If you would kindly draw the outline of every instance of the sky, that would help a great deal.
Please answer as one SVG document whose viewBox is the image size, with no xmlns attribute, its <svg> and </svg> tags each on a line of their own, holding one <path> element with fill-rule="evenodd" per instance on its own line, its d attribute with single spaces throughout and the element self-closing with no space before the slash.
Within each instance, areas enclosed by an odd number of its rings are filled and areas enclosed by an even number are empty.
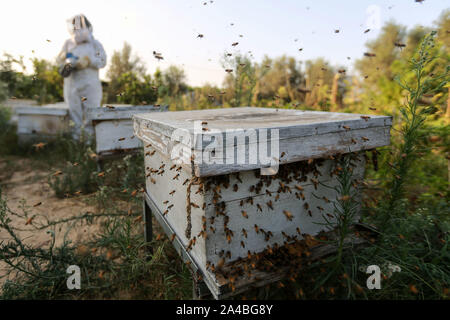
<svg viewBox="0 0 450 320">
<path fill-rule="evenodd" d="M 129 0 L 125 1 L 113 0 L 45 0 L 35 1 L 16 0 L 3 2 L 0 23 L 0 54 L 6 52 L 16 55 L 23 55 L 27 62 L 32 56 L 54 60 L 68 36 L 66 20 L 76 14 L 84 13 L 94 27 L 94 37 L 102 43 L 109 58 L 127 42 L 132 46 L 134 52 L 144 61 L 148 71 L 153 73 L 157 67 L 164 69 L 173 64 L 183 68 L 187 76 L 188 83 L 194 87 L 208 83 L 221 86 L 226 73 L 221 63 L 224 52 L 252 53 L 255 61 L 260 62 L 265 54 L 273 58 L 283 55 L 293 56 L 302 61 L 324 56 L 332 65 L 351 67 L 353 60 L 361 57 L 366 50 L 364 44 L 369 40 L 376 38 L 385 22 L 392 20 L 410 28 L 417 25 L 432 26 L 443 10 L 450 8 L 449 0 L 428 0 L 418 3 L 413 0 L 368 1 L 364 0 L 216 0 Z M 157 61 L 153 56 L 152 51 L 160 52 L 165 60 Z M 107 67 L 101 71 L 100 76 L 105 79 Z M 235 42 L 240 42 L 235 48 L 230 45 Z M 204 34 L 203 38 L 197 38 L 198 34 Z"/>
</svg>

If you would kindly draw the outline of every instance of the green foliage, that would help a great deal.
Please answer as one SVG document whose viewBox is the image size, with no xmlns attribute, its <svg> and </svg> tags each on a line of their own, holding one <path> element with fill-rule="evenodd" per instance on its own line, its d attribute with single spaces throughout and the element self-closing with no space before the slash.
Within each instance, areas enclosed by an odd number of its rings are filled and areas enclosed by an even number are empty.
<svg viewBox="0 0 450 320">
<path fill-rule="evenodd" d="M 0 61 L 0 82 L 6 83 L 8 87 L 8 96 L 13 96 L 17 98 L 32 99 L 37 101 L 42 104 L 55 102 L 63 100 L 63 79 L 59 74 L 55 64 L 43 59 L 35 58 L 31 59 L 33 66 L 33 73 L 30 75 L 25 74 L 26 69 L 22 57 L 15 59 L 12 55 L 5 53 L 4 59 Z"/>
<path fill-rule="evenodd" d="M 127 72 L 122 74 L 114 80 L 113 86 L 117 86 L 119 94 L 116 97 L 116 101 L 119 103 L 135 105 L 148 104 L 154 103 L 157 99 L 157 92 L 152 88 L 151 79 L 150 75 L 144 75 L 141 81 L 135 72 Z"/>
<path fill-rule="evenodd" d="M 66 163 L 60 171 L 49 176 L 49 185 L 54 190 L 57 197 L 61 198 L 74 195 L 77 191 L 86 194 L 90 193 L 96 190 L 98 184 L 96 156 L 88 143 L 76 141 L 62 137 L 59 141 L 59 146 L 65 149 L 65 157 Z"/>
<path fill-rule="evenodd" d="M 450 67 L 448 66 L 442 74 L 430 77 L 429 73 L 426 73 L 426 67 L 430 65 L 435 58 L 434 47 L 434 40 L 435 32 L 433 32 L 424 38 L 417 53 L 411 60 L 411 68 L 415 76 L 412 86 L 404 81 L 397 80 L 399 84 L 409 94 L 406 98 L 406 104 L 400 108 L 403 122 L 401 134 L 402 134 L 402 142 L 392 165 L 393 171 L 388 197 L 388 201 L 385 219 L 400 214 L 404 215 L 405 211 L 398 203 L 404 197 L 404 184 L 408 176 L 411 165 L 417 155 L 417 149 L 422 129 L 429 115 L 434 113 L 435 109 L 431 106 L 423 105 L 420 104 L 421 99 L 424 94 L 429 94 L 438 91 L 445 85 L 448 80 L 448 74 Z"/>
<path fill-rule="evenodd" d="M 17 149 L 17 141 L 16 126 L 10 122 L 11 116 L 11 109 L 1 106 L 0 107 L 0 154 L 5 155 L 15 153 Z"/>
</svg>

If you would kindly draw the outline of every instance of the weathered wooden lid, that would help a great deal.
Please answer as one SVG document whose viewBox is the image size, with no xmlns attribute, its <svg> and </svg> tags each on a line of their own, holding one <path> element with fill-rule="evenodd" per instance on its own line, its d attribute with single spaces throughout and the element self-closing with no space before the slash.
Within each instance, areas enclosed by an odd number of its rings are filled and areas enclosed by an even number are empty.
<svg viewBox="0 0 450 320">
<path fill-rule="evenodd" d="M 209 157 L 209 161 L 200 161 L 192 164 L 196 176 L 208 176 L 261 168 L 266 166 L 260 163 L 250 163 L 240 164 L 236 163 L 237 154 L 245 152 L 247 158 L 254 153 L 255 149 L 251 149 L 248 137 L 255 133 L 258 137 L 267 137 L 267 144 L 278 141 L 278 158 L 280 164 L 298 161 L 313 158 L 323 158 L 331 154 L 352 152 L 379 147 L 390 144 L 390 128 L 392 124 L 392 118 L 387 116 L 379 116 L 343 113 L 248 107 L 230 108 L 160 113 L 144 113 L 133 116 L 135 135 L 162 153 L 170 156 L 174 145 L 174 138 L 183 145 L 194 150 L 196 157 L 211 149 L 211 141 L 216 141 L 228 151 L 230 147 L 234 152 L 212 153 Z M 179 139 L 184 134 L 185 138 Z"/>
<path fill-rule="evenodd" d="M 51 104 L 39 106 L 24 106 L 16 107 L 15 109 L 15 113 L 19 115 L 45 115 L 64 116 L 68 114 L 68 106 L 64 102 L 60 102 L 60 103 Z"/>
<path fill-rule="evenodd" d="M 88 117 L 93 121 L 110 120 L 131 119 L 133 114 L 140 113 L 163 111 L 167 111 L 168 107 L 166 106 L 142 105 L 137 106 L 133 105 L 126 105 L 122 104 L 120 105 L 106 105 L 100 108 L 95 108 L 88 110 Z"/>
</svg>

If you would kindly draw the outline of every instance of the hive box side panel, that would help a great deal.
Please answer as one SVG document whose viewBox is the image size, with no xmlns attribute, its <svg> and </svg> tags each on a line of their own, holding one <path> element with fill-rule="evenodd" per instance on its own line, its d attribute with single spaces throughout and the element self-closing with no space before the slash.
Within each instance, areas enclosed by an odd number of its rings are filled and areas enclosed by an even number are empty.
<svg viewBox="0 0 450 320">
<path fill-rule="evenodd" d="M 131 119 L 123 119 L 121 120 L 113 120 L 101 121 L 95 124 L 96 144 L 96 150 L 98 154 L 109 152 L 116 150 L 129 150 L 138 148 L 142 146 L 142 142 L 138 138 L 133 135 L 133 123 Z"/>
<path fill-rule="evenodd" d="M 301 234 L 315 235 L 322 231 L 329 230 L 329 226 L 322 225 L 325 221 L 324 217 L 333 222 L 335 218 L 331 218 L 325 215 L 334 213 L 333 203 L 337 195 L 335 189 L 338 183 L 335 176 L 329 176 L 335 162 L 327 159 L 319 169 L 321 175 L 317 178 L 318 182 L 317 186 L 311 182 L 311 178 L 315 179 L 312 173 L 307 174 L 307 181 L 293 181 L 285 185 L 287 192 L 278 192 L 281 180 L 277 179 L 272 180 L 269 186 L 264 185 L 259 192 L 249 192 L 250 186 L 258 184 L 260 178 L 255 177 L 255 171 L 240 172 L 239 177 L 241 184 L 235 175 L 230 176 L 230 186 L 226 189 L 222 187 L 220 200 L 225 202 L 226 206 L 225 212 L 229 219 L 227 228 L 231 230 L 234 235 L 228 243 L 224 228 L 224 217 L 216 214 L 217 210 L 215 206 L 210 204 L 212 202 L 213 192 L 207 192 L 205 197 L 207 204 L 206 213 L 209 230 L 211 216 L 215 218 L 212 226 L 216 229 L 214 233 L 209 233 L 206 245 L 207 260 L 214 264 L 219 261 L 218 253 L 230 251 L 232 261 L 240 257 L 246 257 L 249 250 L 251 253 L 263 251 L 268 245 L 272 246 L 276 243 L 281 246 L 288 236 L 297 236 L 299 240 L 303 237 L 297 231 L 298 227 Z M 356 163 L 353 175 L 355 179 L 361 180 L 364 175 L 365 162 L 363 156 Z M 283 212 L 285 210 L 292 214 L 291 222 Z M 266 235 L 269 231 L 273 234 L 268 239 Z M 234 191 L 234 184 L 238 185 L 238 191 Z M 294 186 L 300 186 L 302 191 L 297 190 Z M 242 211 L 246 212 L 247 218 L 243 216 Z M 257 233 L 254 225 L 258 225 L 258 233 Z M 355 200 L 359 201 L 360 193 Z M 304 199 L 300 196 L 300 192 L 304 195 Z M 358 219 L 358 215 L 355 215 L 354 219 Z M 246 237 L 243 231 L 244 228 L 247 235 Z M 249 202 L 250 197 L 254 203 Z M 308 210 L 304 205 L 308 204 Z"/>
<path fill-rule="evenodd" d="M 190 253 L 198 265 L 204 270 L 206 261 L 205 246 L 204 238 L 200 237 L 199 234 L 202 230 L 204 213 L 203 207 L 204 199 L 198 185 L 191 185 L 190 202 L 195 204 L 197 207 L 191 206 L 191 217 L 190 238 L 186 237 L 186 229 L 188 228 L 187 211 L 188 200 L 187 199 L 189 182 L 185 180 L 191 180 L 192 176 L 188 171 L 182 169 L 177 171 L 179 166 L 174 164 L 169 158 L 161 154 L 152 147 L 144 147 L 145 155 L 146 189 L 163 215 L 167 222 L 172 228 L 185 247 L 188 246 L 190 239 L 196 238 L 196 243 L 192 247 Z M 175 165 L 174 169 L 170 169 L 170 168 Z M 158 172 L 151 172 L 157 170 Z"/>
</svg>

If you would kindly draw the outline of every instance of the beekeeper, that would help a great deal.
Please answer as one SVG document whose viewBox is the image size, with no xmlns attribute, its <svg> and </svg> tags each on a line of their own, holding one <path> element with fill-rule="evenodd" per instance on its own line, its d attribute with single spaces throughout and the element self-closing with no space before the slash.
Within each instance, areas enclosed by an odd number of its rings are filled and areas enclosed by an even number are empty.
<svg viewBox="0 0 450 320">
<path fill-rule="evenodd" d="M 102 44 L 93 37 L 93 29 L 91 24 L 85 16 L 81 14 L 75 16 L 67 21 L 70 38 L 66 40 L 60 53 L 57 58 L 60 73 L 64 78 L 64 98 L 69 107 L 69 115 L 74 124 L 73 135 L 75 139 L 79 139 L 83 130 L 88 136 L 93 134 L 94 130 L 87 116 L 87 110 L 100 107 L 102 98 L 102 90 L 101 83 L 99 79 L 99 69 L 105 67 L 107 58 Z"/>
</svg>

